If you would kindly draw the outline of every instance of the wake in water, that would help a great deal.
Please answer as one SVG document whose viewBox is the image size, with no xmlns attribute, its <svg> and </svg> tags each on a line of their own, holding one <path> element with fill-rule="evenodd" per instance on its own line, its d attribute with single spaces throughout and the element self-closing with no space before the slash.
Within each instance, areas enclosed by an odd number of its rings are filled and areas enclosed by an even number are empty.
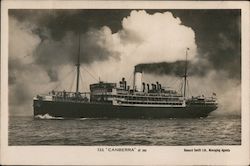
<svg viewBox="0 0 250 166">
<path fill-rule="evenodd" d="M 36 115 L 35 118 L 38 119 L 42 119 L 55 120 L 60 120 L 65 118 L 59 117 L 54 117 L 48 114 L 44 114 L 46 115 Z"/>
<path fill-rule="evenodd" d="M 93 120 L 100 119 L 106 119 L 104 118 L 70 118 L 56 117 L 52 116 L 48 114 L 43 114 L 45 115 L 37 115 L 36 114 L 35 119 L 50 120 L 68 120 L 66 119 L 71 120 L 73 119 L 74 120 L 86 120 L 95 119 Z"/>
</svg>

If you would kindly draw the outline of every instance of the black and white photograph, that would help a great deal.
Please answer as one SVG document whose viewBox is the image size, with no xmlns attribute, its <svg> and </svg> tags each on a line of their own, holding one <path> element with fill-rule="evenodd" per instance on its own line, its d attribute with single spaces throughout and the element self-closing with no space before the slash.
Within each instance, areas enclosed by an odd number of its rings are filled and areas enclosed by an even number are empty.
<svg viewBox="0 0 250 166">
<path fill-rule="evenodd" d="M 54 146 L 65 147 L 96 147 L 97 153 L 121 152 L 130 153 L 147 153 L 151 147 L 185 147 L 181 152 L 188 153 L 230 153 L 230 148 L 212 148 L 227 146 L 240 147 L 244 144 L 242 131 L 243 119 L 242 92 L 247 90 L 242 86 L 244 74 L 243 69 L 242 40 L 242 10 L 238 8 L 225 8 L 221 9 L 213 8 L 150 8 L 136 6 L 132 8 L 79 7 L 75 8 L 10 8 L 7 12 L 7 33 L 8 37 L 7 46 L 7 70 L 8 126 L 7 147 L 46 147 L 50 148 Z M 205 147 L 196 149 L 192 146 Z"/>
</svg>

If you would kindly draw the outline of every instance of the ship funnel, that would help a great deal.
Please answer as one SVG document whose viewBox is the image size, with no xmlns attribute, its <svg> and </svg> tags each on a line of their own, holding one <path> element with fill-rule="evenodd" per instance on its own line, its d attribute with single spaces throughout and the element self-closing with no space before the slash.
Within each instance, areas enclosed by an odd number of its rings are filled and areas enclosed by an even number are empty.
<svg viewBox="0 0 250 166">
<path fill-rule="evenodd" d="M 142 90 L 142 72 L 141 68 L 136 66 L 134 72 L 134 89 L 137 91 L 141 92 Z"/>
</svg>

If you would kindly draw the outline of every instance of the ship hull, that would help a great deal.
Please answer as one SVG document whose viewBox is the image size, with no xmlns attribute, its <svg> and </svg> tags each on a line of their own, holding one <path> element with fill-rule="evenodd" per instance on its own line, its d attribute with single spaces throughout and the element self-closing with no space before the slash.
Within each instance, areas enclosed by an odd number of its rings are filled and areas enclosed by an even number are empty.
<svg viewBox="0 0 250 166">
<path fill-rule="evenodd" d="M 34 100 L 33 106 L 34 110 L 34 116 L 38 115 L 42 115 L 49 114 L 50 116 L 68 118 L 192 118 L 207 117 L 210 112 L 214 111 L 218 107 L 214 106 L 194 105 L 188 105 L 185 107 L 146 107 L 124 106 L 119 106 L 110 104 L 98 103 L 90 103 L 92 102 L 85 103 L 53 101 Z"/>
</svg>

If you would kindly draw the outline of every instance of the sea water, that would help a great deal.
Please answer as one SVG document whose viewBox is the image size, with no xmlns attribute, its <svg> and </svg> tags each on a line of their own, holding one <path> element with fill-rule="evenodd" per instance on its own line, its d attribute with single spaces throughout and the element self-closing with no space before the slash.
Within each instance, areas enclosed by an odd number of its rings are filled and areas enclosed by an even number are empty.
<svg viewBox="0 0 250 166">
<path fill-rule="evenodd" d="M 176 146 L 181 145 L 185 146 L 192 145 L 241 145 L 241 119 L 239 116 L 229 117 L 222 117 L 210 116 L 206 118 L 190 119 L 90 119 L 86 118 L 76 119 L 71 119 L 55 118 L 48 115 L 43 116 L 31 117 L 9 117 L 9 145 L 67 145 L 94 146 L 110 145 L 114 146 L 123 145 L 172 146 Z"/>
</svg>

